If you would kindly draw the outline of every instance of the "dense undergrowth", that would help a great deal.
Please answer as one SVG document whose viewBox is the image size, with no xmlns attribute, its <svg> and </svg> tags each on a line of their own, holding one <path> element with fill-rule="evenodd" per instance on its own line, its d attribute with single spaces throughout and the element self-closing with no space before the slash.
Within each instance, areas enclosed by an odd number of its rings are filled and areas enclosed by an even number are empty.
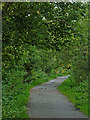
<svg viewBox="0 0 90 120">
<path fill-rule="evenodd" d="M 88 110 L 88 105 L 89 107 L 88 103 L 89 105 L 88 98 L 88 91 L 89 93 L 88 88 L 88 80 L 84 81 L 78 86 L 77 85 L 73 79 L 74 78 L 70 77 L 64 81 L 59 87 L 58 85 L 58 90 L 66 96 L 67 96 L 72 103 L 74 103 L 75 108 L 79 110 L 89 116 L 90 116 L 90 114 Z"/>
<path fill-rule="evenodd" d="M 64 74 L 54 74 L 49 76 L 47 75 L 43 75 L 43 77 L 37 79 L 30 83 L 26 83 L 22 84 L 24 83 L 19 83 L 19 84 L 14 86 L 14 90 L 13 88 L 12 91 L 8 92 L 8 94 L 6 94 L 6 97 L 4 93 L 3 102 L 4 102 L 3 107 L 3 111 L 2 116 L 3 114 L 3 119 L 6 118 L 28 118 L 27 109 L 27 104 L 29 100 L 30 94 L 30 89 L 34 87 L 35 87 L 35 86 L 48 81 L 55 78 L 59 76 L 66 75 Z M 7 86 L 8 86 L 7 84 L 6 88 Z M 8 89 L 4 89 L 6 90 Z"/>
<path fill-rule="evenodd" d="M 11 58 L 8 58 L 9 61 L 8 62 L 9 64 L 5 66 L 4 65 L 3 71 L 4 69 L 3 76 L 3 82 L 2 80 L 3 89 L 2 87 L 3 92 L 2 96 L 3 104 L 2 102 L 3 108 L 2 106 L 3 110 L 2 112 L 3 118 L 26 118 L 28 117 L 26 113 L 26 105 L 28 101 L 29 97 L 29 92 L 30 88 L 31 88 L 37 85 L 47 81 L 54 78 L 55 77 L 59 75 L 60 76 L 64 73 L 68 73 L 68 72 L 64 66 L 62 68 L 58 67 L 61 62 L 59 56 L 58 52 L 56 57 L 56 52 L 51 50 L 52 51 L 47 51 L 36 48 L 38 47 L 33 46 L 29 46 L 28 49 L 23 52 L 22 51 L 22 56 L 18 62 L 19 63 L 14 62 L 16 60 L 14 60 L 10 61 Z M 13 62 L 13 64 L 11 66 L 10 62 Z M 58 61 L 56 65 L 56 63 L 57 59 Z M 8 47 L 7 51 L 9 49 Z M 3 64 L 5 64 L 4 62 Z M 12 66 L 12 68 L 10 67 Z M 67 67 L 68 69 L 68 66 Z"/>
<path fill-rule="evenodd" d="M 17 59 L 13 60 L 15 59 L 8 58 L 8 61 L 3 62 L 3 77 L 2 86 L 3 84 L 2 92 L 3 90 L 2 99 L 3 100 L 2 107 L 3 105 L 2 114 L 3 118 L 25 118 L 27 117 L 26 110 L 26 105 L 28 101 L 29 95 L 29 89 L 33 87 L 44 82 L 46 82 L 50 79 L 52 79 L 57 76 L 59 75 L 60 76 L 63 74 L 68 74 L 68 71 L 66 71 L 66 68 L 63 64 L 63 68 L 58 66 L 64 62 L 61 60 L 58 51 L 56 55 L 56 51 L 49 50 L 45 51 L 47 50 L 38 49 L 37 47 L 33 46 L 29 46 L 28 49 L 25 47 L 26 48 L 22 54 L 20 59 L 19 57 L 18 63 L 14 61 L 17 61 Z M 5 48 L 6 52 L 10 49 L 12 48 L 8 47 L 8 49 L 6 49 Z M 4 58 L 5 56 L 5 52 L 3 56 Z M 21 49 L 21 50 L 22 51 L 24 48 Z M 9 63 L 13 63 L 12 65 Z M 67 69 L 69 66 L 68 64 Z M 11 55 L 13 54 L 8 54 Z"/>
<path fill-rule="evenodd" d="M 75 84 L 68 81 L 66 89 L 69 89 L 68 84 L 73 84 L 73 89 L 75 85 L 75 89 L 84 91 L 84 88 L 80 88 L 84 85 L 87 86 L 88 81 L 87 80 L 89 68 L 88 70 L 88 41 L 87 37 L 88 29 L 88 10 L 87 3 L 80 2 L 74 3 L 69 2 L 65 3 L 65 2 L 56 3 L 52 2 L 53 3 L 47 2 L 45 3 L 41 2 L 35 3 L 37 2 L 26 2 L 22 3 L 14 2 L 5 2 L 1 4 L 2 12 L 2 43 L 3 41 L 2 48 L 2 104 L 2 118 L 23 118 L 27 117 L 26 110 L 26 105 L 28 101 L 30 87 L 31 88 L 34 86 L 47 81 L 58 75 L 60 76 L 66 74 L 70 74 Z M 74 98 L 79 99 L 79 96 L 77 93 Z M 87 97 L 86 93 L 80 92 L 80 94 L 85 95 Z M 83 102 L 83 98 L 81 98 Z M 86 91 L 86 86 L 85 90 Z"/>
</svg>

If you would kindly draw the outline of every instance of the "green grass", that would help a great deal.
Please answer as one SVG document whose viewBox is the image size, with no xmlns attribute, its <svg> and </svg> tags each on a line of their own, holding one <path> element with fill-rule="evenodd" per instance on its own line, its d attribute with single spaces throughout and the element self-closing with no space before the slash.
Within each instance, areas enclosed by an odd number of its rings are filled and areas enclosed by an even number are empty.
<svg viewBox="0 0 90 120">
<path fill-rule="evenodd" d="M 79 109 L 80 111 L 89 116 L 90 116 L 90 113 L 88 113 L 88 86 L 87 82 L 88 81 L 81 83 L 78 87 L 75 82 L 70 80 L 70 78 L 66 79 L 59 87 L 58 85 L 58 90 L 63 94 L 68 97 L 69 100 L 73 103 L 75 107 Z"/>
<path fill-rule="evenodd" d="M 29 118 L 28 114 L 27 113 L 27 106 L 26 108 L 28 101 L 29 103 L 30 93 L 31 88 L 32 88 L 42 83 L 48 82 L 50 80 L 55 78 L 59 76 L 62 76 L 62 74 L 54 74 L 49 76 L 47 75 L 43 76 L 40 78 L 38 78 L 34 80 L 30 83 L 22 83 L 22 82 L 18 84 L 11 90 L 9 91 L 11 92 L 7 91 L 7 94 L 4 95 L 6 95 L 4 99 L 3 97 L 3 111 L 2 116 L 3 114 L 3 119 L 6 118 Z M 65 75 L 64 73 L 63 76 Z"/>
<path fill-rule="evenodd" d="M 23 84 L 20 85 L 20 84 L 15 88 L 18 89 L 19 89 L 18 92 L 19 90 L 19 94 L 15 97 L 17 97 L 16 100 L 15 102 L 14 100 L 14 103 L 12 107 L 12 109 L 16 110 L 15 109 L 17 108 L 16 112 L 13 112 L 13 118 L 17 118 L 15 117 L 20 118 L 29 118 L 29 115 L 28 117 L 26 106 L 29 100 L 30 94 L 30 89 L 42 83 L 47 82 L 52 79 L 57 78 L 55 77 L 61 76 L 61 74 L 55 75 L 54 73 L 53 75 L 47 76 L 45 76 L 41 78 L 39 78 L 35 80 L 31 83 L 27 84 L 26 82 L 23 86 Z M 21 89 L 21 92 L 20 90 Z"/>
</svg>

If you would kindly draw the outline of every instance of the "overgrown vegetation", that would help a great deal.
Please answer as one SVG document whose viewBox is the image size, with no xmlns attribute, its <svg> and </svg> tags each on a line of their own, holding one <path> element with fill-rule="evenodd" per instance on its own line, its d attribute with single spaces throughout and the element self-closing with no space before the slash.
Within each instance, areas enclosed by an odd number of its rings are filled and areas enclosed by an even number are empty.
<svg viewBox="0 0 90 120">
<path fill-rule="evenodd" d="M 83 86 L 83 82 L 86 86 L 88 81 L 87 79 L 88 73 L 88 42 L 87 35 L 88 31 L 87 26 L 88 16 L 87 18 L 88 12 L 88 3 L 78 2 L 77 3 L 69 2 L 65 3 L 65 2 L 56 3 L 52 2 L 53 3 L 47 2 L 26 2 L 22 3 L 12 2 L 3 2 L 2 5 L 2 35 L 3 39 L 2 50 L 2 60 L 3 58 L 2 67 L 2 87 L 3 93 L 2 97 L 3 103 L 2 118 L 23 118 L 27 117 L 26 112 L 26 105 L 28 100 L 29 94 L 29 89 L 34 86 L 40 83 L 48 81 L 53 76 L 61 75 L 66 74 L 71 74 L 72 77 L 77 86 Z"/>
</svg>

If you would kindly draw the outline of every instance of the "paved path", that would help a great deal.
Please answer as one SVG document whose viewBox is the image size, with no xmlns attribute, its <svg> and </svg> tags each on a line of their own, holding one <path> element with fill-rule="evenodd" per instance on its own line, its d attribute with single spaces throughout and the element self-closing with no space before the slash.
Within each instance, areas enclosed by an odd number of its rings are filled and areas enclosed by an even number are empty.
<svg viewBox="0 0 90 120">
<path fill-rule="evenodd" d="M 57 90 L 57 86 L 61 84 L 67 77 L 68 79 L 68 76 L 61 76 L 63 77 L 59 77 L 55 79 L 48 81 L 50 82 L 44 83 L 35 87 L 31 89 L 31 93 L 30 97 L 31 97 L 29 102 L 27 106 L 27 111 L 30 117 L 33 118 L 86 118 L 86 116 L 84 114 L 77 110 L 75 110 L 74 105 L 63 95 Z"/>
</svg>

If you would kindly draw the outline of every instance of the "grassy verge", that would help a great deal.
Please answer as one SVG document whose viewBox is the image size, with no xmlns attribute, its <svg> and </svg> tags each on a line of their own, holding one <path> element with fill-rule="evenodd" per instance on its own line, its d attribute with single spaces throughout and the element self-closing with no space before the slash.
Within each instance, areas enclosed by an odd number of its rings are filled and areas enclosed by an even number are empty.
<svg viewBox="0 0 90 120">
<path fill-rule="evenodd" d="M 90 113 L 88 113 L 88 86 L 87 81 L 85 81 L 78 86 L 77 86 L 73 80 L 72 81 L 69 79 L 73 79 L 69 77 L 69 78 L 64 81 L 59 87 L 58 85 L 58 90 L 63 94 L 68 97 L 68 98 L 74 105 L 74 106 L 82 112 L 89 116 L 90 116 Z"/>
<path fill-rule="evenodd" d="M 3 114 L 3 119 L 6 118 L 18 118 L 16 119 L 21 118 L 29 118 L 29 116 L 27 114 L 27 108 L 26 106 L 29 100 L 30 94 L 30 89 L 42 83 L 47 82 L 50 80 L 55 78 L 59 76 L 63 76 L 67 74 L 54 74 L 49 76 L 47 75 L 45 75 L 32 81 L 31 83 L 25 83 L 21 82 L 17 84 L 16 84 L 14 88 L 11 88 L 13 89 L 9 91 L 9 90 L 7 91 L 8 88 L 8 86 L 4 87 L 6 88 L 7 94 L 6 92 L 4 92 L 6 96 L 4 97 L 3 98 L 3 102 L 4 100 L 3 105 L 3 109 L 2 116 Z"/>
<path fill-rule="evenodd" d="M 15 119 L 17 115 L 17 118 L 28 118 L 29 116 L 28 117 L 26 110 L 27 112 L 26 106 L 29 100 L 30 93 L 30 89 L 42 83 L 47 82 L 50 80 L 55 78 L 59 76 L 63 76 L 60 74 L 56 74 L 58 75 L 52 74 L 54 75 L 46 76 L 42 77 L 35 80 L 31 83 L 27 84 L 26 82 L 23 86 L 23 84 L 21 85 L 19 84 L 16 89 L 18 88 L 19 90 L 19 95 L 18 93 L 16 101 L 14 101 L 14 104 L 16 104 L 12 106 L 15 111 L 15 109 L 14 106 L 19 110 L 16 110 L 17 111 L 13 114 L 16 115 L 12 117 L 14 118 L 15 116 Z M 64 73 L 63 75 L 65 75 Z M 21 88 L 21 92 L 20 90 Z"/>
</svg>

